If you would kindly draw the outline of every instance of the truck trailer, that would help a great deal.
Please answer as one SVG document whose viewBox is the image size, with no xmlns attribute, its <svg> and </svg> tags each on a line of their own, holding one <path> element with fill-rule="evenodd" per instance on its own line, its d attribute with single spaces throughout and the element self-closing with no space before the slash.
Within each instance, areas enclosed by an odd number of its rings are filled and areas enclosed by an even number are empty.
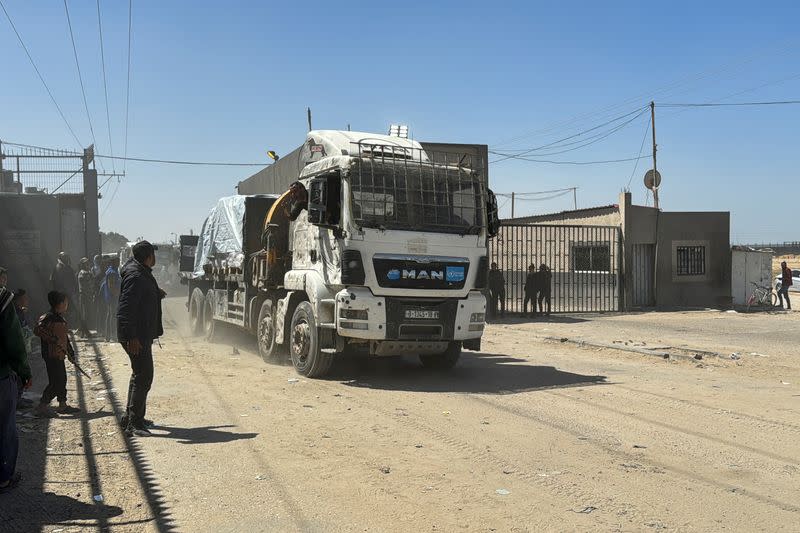
<svg viewBox="0 0 800 533">
<path fill-rule="evenodd" d="M 392 136 L 347 131 L 321 130 L 309 132 L 303 146 L 269 167 L 268 178 L 239 184 L 239 195 L 218 200 L 196 241 L 193 270 L 181 273 L 189 287 L 188 309 L 192 333 L 210 338 L 221 321 L 256 334 L 260 355 L 269 362 L 290 357 L 297 372 L 310 378 L 326 375 L 336 354 L 352 353 L 370 356 L 417 355 L 424 366 L 445 370 L 455 365 L 463 348 L 479 350 L 486 317 L 487 243 L 499 227 L 496 199 L 488 187 L 484 145 L 467 145 L 462 153 L 445 144 L 440 152 L 414 141 Z"/>
</svg>

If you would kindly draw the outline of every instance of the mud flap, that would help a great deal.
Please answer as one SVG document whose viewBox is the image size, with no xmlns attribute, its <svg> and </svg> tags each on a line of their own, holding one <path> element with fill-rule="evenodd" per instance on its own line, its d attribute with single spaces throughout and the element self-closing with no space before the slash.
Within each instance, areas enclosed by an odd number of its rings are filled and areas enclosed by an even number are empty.
<svg viewBox="0 0 800 533">
<path fill-rule="evenodd" d="M 481 338 L 476 338 L 474 339 L 470 339 L 462 341 L 462 348 L 473 351 L 480 351 L 481 347 Z"/>
</svg>

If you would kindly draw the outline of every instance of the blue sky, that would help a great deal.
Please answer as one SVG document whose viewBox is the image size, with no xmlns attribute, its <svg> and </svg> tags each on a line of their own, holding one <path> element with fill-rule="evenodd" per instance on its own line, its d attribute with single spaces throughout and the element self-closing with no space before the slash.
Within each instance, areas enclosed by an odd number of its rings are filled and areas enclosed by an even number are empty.
<svg viewBox="0 0 800 533">
<path fill-rule="evenodd" d="M 499 149 L 534 148 L 592 127 L 649 103 L 800 99 L 800 4 L 725 2 L 400 2 L 227 2 L 134 0 L 128 156 L 188 160 L 265 161 L 269 148 L 285 154 L 302 142 L 306 131 L 305 107 L 312 106 L 316 128 L 385 132 L 391 122 L 408 124 L 415 139 L 434 141 L 484 143 Z M 730 210 L 732 241 L 797 240 L 797 164 L 800 106 L 692 109 L 657 108 L 658 162 L 662 174 L 661 205 L 664 210 Z M 108 183 L 100 204 L 102 229 L 158 240 L 198 227 L 217 197 L 234 193 L 234 185 L 252 172 L 248 168 L 189 167 L 130 163 L 114 197 L 115 182 Z M 0 138 L 8 141 L 74 149 L 75 143 L 35 74 L 8 23 L 0 13 L 0 47 L 3 59 L 3 81 L 0 85 Z M 82 144 L 91 143 L 62 1 L 2 0 Z M 630 179 L 635 163 L 575 166 L 507 160 L 490 166 L 491 187 L 498 192 L 529 192 L 577 186 L 579 207 L 614 203 Z M 95 1 L 69 0 L 70 12 L 99 153 L 109 153 Z M 127 1 L 101 1 L 114 154 L 123 152 L 127 40 Z M 645 114 L 609 138 L 582 149 L 543 158 L 566 161 L 591 161 L 636 157 L 649 119 Z M 517 203 L 517 215 L 571 209 L 571 195 L 546 201 Z M 652 162 L 642 159 L 630 184 L 635 203 L 646 203 L 641 177 Z"/>
</svg>

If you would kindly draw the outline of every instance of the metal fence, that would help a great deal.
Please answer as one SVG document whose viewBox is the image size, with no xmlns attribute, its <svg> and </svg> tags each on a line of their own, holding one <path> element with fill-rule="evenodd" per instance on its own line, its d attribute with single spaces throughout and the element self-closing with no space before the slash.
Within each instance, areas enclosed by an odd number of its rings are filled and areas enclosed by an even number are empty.
<svg viewBox="0 0 800 533">
<path fill-rule="evenodd" d="M 3 190 L 19 188 L 18 192 L 33 194 L 39 193 L 54 194 L 83 194 L 83 168 L 84 154 L 78 152 L 0 142 L 0 170 L 2 170 Z"/>
<path fill-rule="evenodd" d="M 497 264 L 505 279 L 505 312 L 518 313 L 523 311 L 526 275 L 530 264 L 538 269 L 542 264 L 551 270 L 550 296 L 552 313 L 620 311 L 620 297 L 621 241 L 619 228 L 611 226 L 533 225 L 502 225 L 498 235 L 490 241 L 489 260 Z"/>
</svg>

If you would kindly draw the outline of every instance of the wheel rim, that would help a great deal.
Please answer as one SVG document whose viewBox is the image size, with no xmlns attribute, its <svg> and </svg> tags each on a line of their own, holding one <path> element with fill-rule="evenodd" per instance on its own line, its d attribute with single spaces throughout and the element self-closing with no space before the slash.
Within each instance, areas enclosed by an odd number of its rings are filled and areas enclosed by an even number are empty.
<svg viewBox="0 0 800 533">
<path fill-rule="evenodd" d="M 259 345 L 264 353 L 268 352 L 272 345 L 273 331 L 271 315 L 267 314 L 261 321 L 259 324 Z"/>
<path fill-rule="evenodd" d="M 310 328 L 308 323 L 304 320 L 297 323 L 293 329 L 292 334 L 292 352 L 295 358 L 300 362 L 305 362 L 309 352 L 310 346 Z"/>
<path fill-rule="evenodd" d="M 204 319 L 204 329 L 207 333 L 209 331 L 213 322 L 213 310 L 211 305 L 207 304 L 205 308 Z"/>
</svg>

